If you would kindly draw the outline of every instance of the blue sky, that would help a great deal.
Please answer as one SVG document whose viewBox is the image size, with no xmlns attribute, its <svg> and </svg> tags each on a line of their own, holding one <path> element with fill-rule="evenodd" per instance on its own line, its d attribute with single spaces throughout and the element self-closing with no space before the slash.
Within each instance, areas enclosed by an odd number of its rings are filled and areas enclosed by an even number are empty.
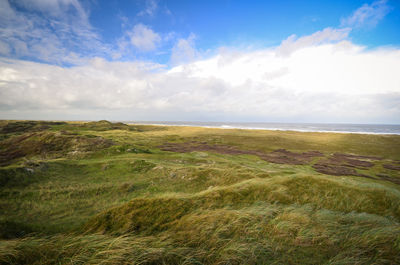
<svg viewBox="0 0 400 265">
<path fill-rule="evenodd" d="M 295 34 L 299 36 L 311 34 L 316 31 L 329 27 L 347 27 L 340 22 L 351 16 L 353 12 L 364 5 L 372 6 L 373 2 L 355 1 L 237 1 L 230 0 L 212 1 L 164 1 L 150 0 L 128 1 L 105 0 L 75 2 L 71 0 L 61 1 L 57 4 L 50 4 L 47 0 L 20 1 L 9 1 L 9 6 L 22 16 L 35 18 L 39 20 L 35 26 L 58 35 L 59 26 L 55 26 L 54 22 L 69 23 L 71 27 L 81 27 L 96 35 L 97 48 L 86 49 L 80 46 L 79 37 L 84 38 L 86 36 L 75 36 L 76 44 L 70 40 L 61 45 L 63 49 L 88 57 L 101 55 L 109 60 L 149 60 L 169 65 L 172 49 L 177 40 L 193 37 L 197 49 L 202 52 L 211 54 L 220 47 L 255 49 L 278 45 L 290 35 Z M 400 39 L 400 1 L 376 1 L 381 7 L 375 8 L 384 16 L 377 18 L 366 18 L 373 20 L 353 29 L 349 37 L 354 43 L 372 48 L 383 46 L 399 46 Z M 161 37 L 156 43 L 156 49 L 144 50 L 136 47 L 122 52 L 121 57 L 113 58 L 112 53 L 120 49 L 119 44 L 129 31 L 139 23 Z M 59 58 L 42 58 L 34 53 L 22 54 L 14 51 L 10 57 L 41 61 L 52 64 L 70 65 Z M 74 19 L 81 22 L 76 24 L 69 22 Z M 6 20 L 3 26 L 8 27 Z M 78 11 L 74 5 L 80 6 Z"/>
<path fill-rule="evenodd" d="M 400 33 L 400 1 L 227 1 L 173 1 L 151 0 L 125 1 L 107 0 L 0 0 L 0 118 L 65 119 L 162 120 L 197 120 L 314 122 L 400 123 L 400 59 L 399 55 Z"/>
<path fill-rule="evenodd" d="M 123 3 L 115 1 L 102 1 L 94 6 L 92 12 L 92 23 L 96 28 L 101 29 L 101 33 L 108 42 L 113 42 L 121 35 L 127 26 L 132 26 L 137 23 L 144 23 L 160 34 L 168 34 L 172 32 L 183 38 L 192 33 L 197 36 L 196 44 L 201 50 L 214 49 L 220 46 L 228 46 L 247 45 L 259 47 L 277 45 L 291 34 L 306 35 L 327 27 L 339 27 L 341 19 L 350 16 L 358 8 L 369 2 L 361 1 L 228 1 L 223 1 L 171 1 L 149 2 L 157 5 L 151 15 L 144 15 L 138 16 L 148 5 L 146 1 L 127 1 Z M 375 25 L 355 30 L 352 34 L 353 42 L 372 47 L 383 45 L 398 45 L 400 41 L 399 27 L 400 23 L 400 2 L 394 1 L 385 3 L 385 18 Z M 121 27 L 121 18 L 127 18 L 126 26 Z"/>
</svg>

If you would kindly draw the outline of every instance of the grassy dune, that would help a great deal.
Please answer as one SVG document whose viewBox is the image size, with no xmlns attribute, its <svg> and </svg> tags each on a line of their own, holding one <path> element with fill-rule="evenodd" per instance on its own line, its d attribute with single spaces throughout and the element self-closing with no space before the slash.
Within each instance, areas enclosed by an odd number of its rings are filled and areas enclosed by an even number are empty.
<svg viewBox="0 0 400 265">
<path fill-rule="evenodd" d="M 85 123 L 0 121 L 0 264 L 400 264 L 400 136 L 266 131 L 256 130 L 228 130 L 192 127 L 129 125 L 104 121 Z"/>
</svg>

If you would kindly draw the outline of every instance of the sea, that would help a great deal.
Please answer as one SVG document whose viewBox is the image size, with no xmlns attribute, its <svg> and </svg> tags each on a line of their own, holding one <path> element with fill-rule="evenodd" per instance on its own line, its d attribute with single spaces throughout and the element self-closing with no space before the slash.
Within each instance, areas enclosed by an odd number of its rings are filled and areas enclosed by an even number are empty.
<svg viewBox="0 0 400 265">
<path fill-rule="evenodd" d="M 131 124 L 161 125 L 172 126 L 182 126 L 205 127 L 210 128 L 233 129 L 243 129 L 266 130 L 292 131 L 307 132 L 324 132 L 347 133 L 374 134 L 389 134 L 400 135 L 400 125 L 380 124 L 346 124 L 324 123 L 280 123 L 258 122 L 205 122 L 173 121 L 124 121 Z"/>
</svg>

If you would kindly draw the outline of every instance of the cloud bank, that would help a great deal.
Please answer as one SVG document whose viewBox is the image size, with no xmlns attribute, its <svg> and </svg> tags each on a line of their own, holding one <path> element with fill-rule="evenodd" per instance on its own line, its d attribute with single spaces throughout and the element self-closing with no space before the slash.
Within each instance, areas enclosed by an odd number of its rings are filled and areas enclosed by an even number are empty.
<svg viewBox="0 0 400 265">
<path fill-rule="evenodd" d="M 62 119 L 75 118 L 68 113 L 83 113 L 89 118 L 102 118 L 97 115 L 102 111 L 114 119 L 143 120 L 165 119 L 172 120 L 198 119 L 209 120 L 237 120 L 327 122 L 377 122 L 400 121 L 400 50 L 396 49 L 367 50 L 345 39 L 345 34 L 330 30 L 326 30 L 294 41 L 289 38 L 291 50 L 282 57 L 282 50 L 288 51 L 288 40 L 282 42 L 281 46 L 250 52 L 224 50 L 210 58 L 180 65 L 168 70 L 159 64 L 140 62 L 110 62 L 100 58 L 93 59 L 86 65 L 65 68 L 57 66 L 17 60 L 5 59 L 0 60 L 0 113 L 4 117 L 12 112 L 16 115 L 37 112 L 63 113 Z M 327 41 L 321 41 L 321 35 L 325 35 Z"/>
</svg>

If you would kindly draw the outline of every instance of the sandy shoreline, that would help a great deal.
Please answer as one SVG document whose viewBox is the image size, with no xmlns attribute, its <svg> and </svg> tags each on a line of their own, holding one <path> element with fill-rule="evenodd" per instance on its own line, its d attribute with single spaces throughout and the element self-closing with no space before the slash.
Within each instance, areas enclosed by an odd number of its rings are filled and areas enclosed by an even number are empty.
<svg viewBox="0 0 400 265">
<path fill-rule="evenodd" d="M 149 122 L 150 123 L 144 122 L 125 122 L 126 124 L 133 125 L 151 125 L 155 126 L 188 127 L 196 127 L 207 128 L 218 129 L 233 130 L 237 129 L 244 130 L 258 130 L 273 131 L 294 132 L 327 133 L 353 134 L 357 134 L 380 135 L 400 135 L 400 132 L 393 132 L 389 133 L 381 132 L 377 132 L 355 131 L 346 131 L 324 130 L 291 129 L 277 128 L 272 128 L 250 127 L 245 127 L 226 125 L 216 126 L 196 124 L 168 124 L 153 122 L 155 123 Z"/>
</svg>

